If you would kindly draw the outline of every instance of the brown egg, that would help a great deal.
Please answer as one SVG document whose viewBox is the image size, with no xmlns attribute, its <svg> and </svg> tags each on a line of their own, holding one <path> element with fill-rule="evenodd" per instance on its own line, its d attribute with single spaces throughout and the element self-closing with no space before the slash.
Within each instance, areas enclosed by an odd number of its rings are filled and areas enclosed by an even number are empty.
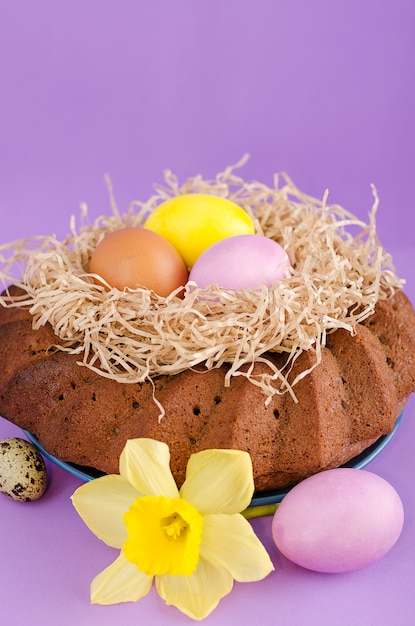
<svg viewBox="0 0 415 626">
<path fill-rule="evenodd" d="M 142 287 L 152 290 L 161 296 L 165 297 L 178 288 L 185 285 L 188 279 L 188 271 L 181 256 L 170 242 L 156 233 L 143 228 L 128 227 L 113 232 L 104 237 L 93 252 L 90 262 L 89 271 L 99 276 L 112 287 L 122 290 L 127 287 L 134 289 L 138 287 Z M 98 279 L 94 279 L 99 284 L 104 284 Z"/>
</svg>

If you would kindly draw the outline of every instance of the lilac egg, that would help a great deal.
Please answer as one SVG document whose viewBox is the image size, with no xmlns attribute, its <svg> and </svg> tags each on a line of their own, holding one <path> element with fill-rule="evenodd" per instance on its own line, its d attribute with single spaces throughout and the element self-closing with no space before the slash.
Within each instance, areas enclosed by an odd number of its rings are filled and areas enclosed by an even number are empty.
<svg viewBox="0 0 415 626">
<path fill-rule="evenodd" d="M 285 497 L 277 509 L 272 522 L 272 532 L 274 541 L 281 553 L 296 564 L 308 569 L 328 573 L 336 573 L 356 570 L 379 560 L 394 546 L 400 535 L 403 526 L 404 514 L 402 502 L 396 490 L 384 479 L 368 471 L 349 468 L 340 468 L 321 472 L 306 479 L 294 487 Z"/>
<path fill-rule="evenodd" d="M 271 287 L 274 283 L 287 277 L 289 273 L 290 263 L 286 252 L 278 243 L 262 235 L 246 234 L 226 238 L 219 241 L 208 248 L 199 256 L 190 272 L 189 281 L 194 281 L 198 287 L 203 288 L 214 285 L 224 289 L 238 290 L 263 286 Z"/>
</svg>

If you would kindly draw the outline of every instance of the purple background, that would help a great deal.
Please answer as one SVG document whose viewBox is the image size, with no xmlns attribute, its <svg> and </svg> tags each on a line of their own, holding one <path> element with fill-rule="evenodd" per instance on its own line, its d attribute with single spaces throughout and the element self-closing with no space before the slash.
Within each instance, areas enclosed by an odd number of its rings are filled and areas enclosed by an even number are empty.
<svg viewBox="0 0 415 626">
<path fill-rule="evenodd" d="M 78 215 L 80 202 L 87 202 L 91 218 L 111 211 L 103 175 L 110 173 L 119 209 L 124 211 L 132 200 L 148 198 L 154 182 L 162 182 L 164 169 L 171 168 L 181 179 L 199 172 L 211 177 L 248 152 L 251 157 L 242 174 L 271 184 L 274 172 L 287 171 L 301 189 L 320 198 L 328 187 L 330 201 L 339 203 L 366 220 L 372 201 L 370 184 L 375 183 L 381 199 L 377 226 L 381 242 L 393 255 L 399 274 L 407 279 L 407 293 L 415 302 L 415 254 L 413 197 L 415 142 L 414 30 L 415 4 L 409 0 L 285 0 L 187 0 L 139 2 L 135 0 L 12 1 L 0 1 L 0 242 L 31 235 L 55 232 L 61 237 L 68 231 L 70 215 Z M 77 517 L 68 499 L 80 481 L 51 466 L 51 485 L 45 498 L 28 506 L 0 498 L 0 623 L 6 626 L 107 625 L 130 622 L 184 624 L 192 622 L 157 598 L 155 592 L 137 604 L 111 607 L 89 606 L 89 581 L 114 558 L 113 551 L 100 544 Z M 237 586 L 205 623 L 234 625 L 256 620 L 264 624 L 345 626 L 355 622 L 364 626 L 409 626 L 415 623 L 415 519 L 415 457 L 415 401 L 411 400 L 395 439 L 369 469 L 389 479 L 403 497 L 406 519 L 403 534 L 395 549 L 380 562 L 353 574 L 331 576 L 307 572 L 286 562 L 272 546 L 269 517 L 253 523 L 270 552 L 277 569 L 265 582 Z M 19 435 L 19 431 L 0 418 L 0 437 Z"/>
</svg>

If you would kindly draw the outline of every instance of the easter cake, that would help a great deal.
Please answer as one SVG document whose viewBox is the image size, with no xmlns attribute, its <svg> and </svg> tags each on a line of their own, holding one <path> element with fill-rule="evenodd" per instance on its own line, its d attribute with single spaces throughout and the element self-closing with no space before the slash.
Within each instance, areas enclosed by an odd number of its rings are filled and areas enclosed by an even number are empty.
<svg viewBox="0 0 415 626">
<path fill-rule="evenodd" d="M 120 454 L 128 438 L 148 437 L 169 443 L 172 473 L 181 485 L 189 456 L 194 452 L 214 447 L 247 450 L 252 458 L 255 486 L 258 491 L 286 488 L 319 471 L 344 464 L 390 432 L 415 386 L 415 315 L 389 258 L 377 240 L 375 229 L 377 197 L 367 225 L 340 207 L 302 194 L 286 176 L 276 177 L 274 187 L 244 181 L 230 168 L 210 182 L 196 176 L 180 186 L 172 173 L 147 203 L 132 203 L 126 215 L 120 215 L 112 197 L 113 215 L 74 227 L 62 243 L 51 236 L 0 247 L 5 289 L 0 297 L 0 414 L 35 435 L 47 452 L 65 461 L 111 473 L 117 473 Z M 123 264 L 110 248 L 99 258 L 100 245 L 121 234 L 136 234 L 154 233 L 173 248 L 177 273 L 160 267 L 156 280 L 172 275 L 166 290 L 151 281 L 160 256 L 155 238 L 147 248 L 139 242 L 131 245 L 141 252 L 140 268 L 150 259 L 147 275 L 130 284 L 124 275 L 119 283 L 104 267 L 108 258 L 110 269 Z M 279 260 L 268 273 L 265 240 L 278 244 Z M 23 274 L 15 279 L 15 265 L 24 266 Z M 229 252 L 240 237 L 242 248 Z M 212 233 L 220 216 L 220 228 Z"/>
</svg>

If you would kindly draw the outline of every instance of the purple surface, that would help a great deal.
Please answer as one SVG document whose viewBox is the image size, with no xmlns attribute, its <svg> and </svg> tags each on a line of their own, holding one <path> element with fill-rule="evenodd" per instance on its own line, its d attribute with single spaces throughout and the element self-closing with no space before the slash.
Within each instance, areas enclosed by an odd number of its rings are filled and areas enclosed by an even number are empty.
<svg viewBox="0 0 415 626">
<path fill-rule="evenodd" d="M 320 197 L 328 187 L 331 199 L 365 219 L 372 203 L 370 183 L 376 184 L 381 200 L 378 216 L 378 234 L 407 283 L 406 293 L 415 301 L 415 246 L 412 195 L 415 142 L 414 32 L 415 6 L 410 0 L 332 2 L 328 0 L 258 0 L 254 3 L 229 0 L 150 2 L 93 0 L 0 3 L 0 241 L 51 232 L 62 236 L 68 231 L 70 215 L 79 215 L 79 203 L 86 201 L 91 217 L 110 212 L 104 173 L 111 175 L 119 208 L 124 211 L 131 200 L 148 198 L 153 182 L 162 182 L 162 170 L 170 167 L 181 179 L 200 172 L 210 177 L 248 152 L 252 155 L 242 174 L 271 184 L 274 172 L 286 170 L 301 189 Z M 79 520 L 68 498 L 80 482 L 50 464 L 50 489 L 41 501 L 27 505 L 0 498 L 0 623 L 6 626 L 109 625 L 127 622 L 185 624 L 192 621 L 158 599 L 154 591 L 138 604 L 109 607 L 89 606 L 89 581 L 114 558 L 114 552 L 99 542 Z M 396 437 L 368 468 L 389 480 L 402 496 L 406 517 L 400 542 L 383 560 L 363 570 L 346 575 L 325 575 L 308 572 L 286 562 L 271 545 L 270 517 L 254 521 L 254 527 L 272 555 L 277 570 L 263 582 L 237 586 L 204 623 L 215 625 L 250 623 L 318 626 L 322 625 L 411 626 L 415 620 L 413 589 L 415 582 L 415 486 L 415 401 L 412 397 Z M 0 437 L 19 435 L 21 431 L 0 419 Z"/>
</svg>

